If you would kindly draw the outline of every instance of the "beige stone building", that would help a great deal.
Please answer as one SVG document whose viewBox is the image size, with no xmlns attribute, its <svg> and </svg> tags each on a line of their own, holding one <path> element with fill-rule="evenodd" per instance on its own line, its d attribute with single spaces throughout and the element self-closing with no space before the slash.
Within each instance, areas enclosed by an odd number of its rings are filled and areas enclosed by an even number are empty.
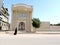
<svg viewBox="0 0 60 45">
<path fill-rule="evenodd" d="M 15 30 L 16 27 L 18 30 L 19 31 L 24 31 L 22 32 L 26 31 L 24 32 L 30 32 L 31 31 L 32 21 L 32 15 L 33 7 L 29 5 L 23 4 L 14 4 L 16 5 L 12 5 L 12 19 L 11 26 L 11 30 Z"/>
<path fill-rule="evenodd" d="M 7 8 L 2 7 L 0 13 L 0 30 L 9 30 L 9 19 L 8 16 L 9 18 L 8 9 Z"/>
</svg>

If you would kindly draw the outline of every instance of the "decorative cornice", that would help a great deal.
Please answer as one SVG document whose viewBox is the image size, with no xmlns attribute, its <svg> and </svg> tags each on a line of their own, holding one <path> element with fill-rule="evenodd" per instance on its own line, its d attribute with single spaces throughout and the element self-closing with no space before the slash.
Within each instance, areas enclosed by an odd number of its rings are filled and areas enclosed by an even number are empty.
<svg viewBox="0 0 60 45">
<path fill-rule="evenodd" d="M 30 8 L 33 8 L 33 6 L 25 4 L 19 3 L 20 4 L 15 4 L 11 5 L 14 7 L 18 6 L 22 6 Z"/>
</svg>

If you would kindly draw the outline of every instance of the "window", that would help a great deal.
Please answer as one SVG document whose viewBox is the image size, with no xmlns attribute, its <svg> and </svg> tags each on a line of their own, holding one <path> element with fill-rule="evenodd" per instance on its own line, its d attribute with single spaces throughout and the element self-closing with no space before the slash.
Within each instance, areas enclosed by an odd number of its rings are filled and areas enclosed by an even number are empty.
<svg viewBox="0 0 60 45">
<path fill-rule="evenodd" d="M 0 25 L 1 27 L 1 23 L 0 21 Z"/>
<path fill-rule="evenodd" d="M 26 15 L 22 13 L 20 14 L 19 15 L 20 18 L 25 18 L 26 16 Z"/>
<path fill-rule="evenodd" d="M 0 14 L 1 16 L 1 12 Z"/>
<path fill-rule="evenodd" d="M 0 22 L 2 20 L 1 16 L 0 18 Z"/>
<path fill-rule="evenodd" d="M 1 16 L 0 19 L 2 19 Z"/>
<path fill-rule="evenodd" d="M 1 16 L 1 12 L 0 10 L 0 14 Z"/>
</svg>

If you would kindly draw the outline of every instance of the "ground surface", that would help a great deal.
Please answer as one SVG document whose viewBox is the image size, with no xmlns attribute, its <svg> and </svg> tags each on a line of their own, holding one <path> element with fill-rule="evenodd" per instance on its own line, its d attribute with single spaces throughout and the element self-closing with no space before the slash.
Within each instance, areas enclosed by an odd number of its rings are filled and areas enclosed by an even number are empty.
<svg viewBox="0 0 60 45">
<path fill-rule="evenodd" d="M 0 45 L 60 45 L 60 34 L 19 34 L 15 35 L 11 34 L 0 34 Z"/>
</svg>

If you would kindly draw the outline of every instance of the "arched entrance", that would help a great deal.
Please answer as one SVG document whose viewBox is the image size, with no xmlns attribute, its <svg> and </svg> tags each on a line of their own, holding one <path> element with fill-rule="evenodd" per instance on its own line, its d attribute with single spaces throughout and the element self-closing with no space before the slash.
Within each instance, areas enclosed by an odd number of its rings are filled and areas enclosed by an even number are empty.
<svg viewBox="0 0 60 45">
<path fill-rule="evenodd" d="M 25 30 L 25 23 L 24 22 L 20 22 L 19 24 L 19 28 L 18 29 L 22 31 Z"/>
</svg>

